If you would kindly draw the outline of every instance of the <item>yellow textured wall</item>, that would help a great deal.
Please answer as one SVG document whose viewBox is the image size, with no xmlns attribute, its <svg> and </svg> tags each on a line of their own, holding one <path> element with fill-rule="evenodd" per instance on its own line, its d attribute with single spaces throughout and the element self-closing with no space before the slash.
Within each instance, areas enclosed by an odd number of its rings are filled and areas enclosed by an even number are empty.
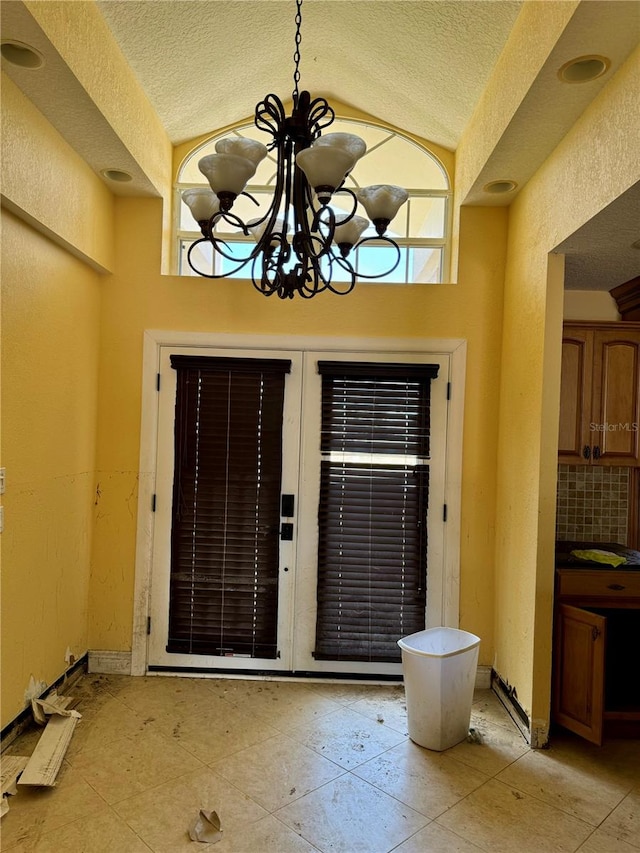
<svg viewBox="0 0 640 853">
<path fill-rule="evenodd" d="M 456 195 L 463 201 L 528 92 L 536 77 L 580 3 L 580 0 L 545 0 L 545 2 L 524 2 L 509 38 L 497 62 L 490 79 L 466 128 L 456 153 Z"/>
<path fill-rule="evenodd" d="M 169 197 L 171 174 L 171 146 L 165 130 L 121 52 L 94 0 L 25 0 L 26 7 L 101 112 L 159 193 Z"/>
<path fill-rule="evenodd" d="M 116 270 L 104 289 L 101 334 L 99 424 L 97 461 L 100 497 L 96 512 L 90 606 L 90 648 L 128 651 L 131 647 L 141 392 L 143 331 L 149 329 L 256 334 L 288 334 L 369 337 L 459 337 L 468 339 L 468 364 L 463 455 L 461 625 L 483 637 L 482 663 L 490 664 L 493 644 L 493 581 L 495 470 L 497 435 L 498 387 L 507 214 L 504 210 L 465 210 L 461 232 L 464 249 L 459 285 L 413 286 L 360 285 L 345 299 L 325 294 L 310 301 L 265 299 L 249 283 L 159 276 L 161 211 L 154 200 L 118 199 Z"/>
<path fill-rule="evenodd" d="M 511 205 L 505 292 L 504 334 L 501 379 L 496 556 L 496 670 L 517 690 L 519 701 L 531 716 L 534 733 L 548 724 L 550 690 L 556 487 L 561 328 L 563 309 L 561 259 L 547 253 L 640 179 L 640 158 L 637 146 L 637 96 L 640 89 L 640 51 L 639 47 L 585 112 Z"/>
<path fill-rule="evenodd" d="M 78 658 L 87 650 L 87 616 L 93 503 L 95 494 L 94 461 L 95 453 L 100 275 L 8 212 L 2 210 L 2 465 L 6 468 L 5 525 L 2 540 L 2 726 L 9 722 L 23 707 L 30 678 L 49 684 L 65 671 L 67 649 Z"/>
<path fill-rule="evenodd" d="M 111 194 L 105 185 L 64 140 L 7 76 L 3 73 L 1 107 L 2 129 L 2 153 L 1 168 L 3 204 L 10 205 L 13 211 L 99 269 L 109 270 L 112 264 L 113 232 L 113 211 Z"/>
</svg>

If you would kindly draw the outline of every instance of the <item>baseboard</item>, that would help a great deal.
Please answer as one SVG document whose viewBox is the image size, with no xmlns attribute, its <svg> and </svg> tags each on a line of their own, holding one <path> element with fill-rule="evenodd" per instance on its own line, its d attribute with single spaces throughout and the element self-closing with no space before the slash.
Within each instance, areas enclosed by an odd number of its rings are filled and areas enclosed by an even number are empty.
<svg viewBox="0 0 640 853">
<path fill-rule="evenodd" d="M 3 751 L 14 742 L 19 735 L 33 724 L 33 713 L 30 703 L 11 721 L 0 732 L 1 749 Z M 52 690 L 63 686 L 66 694 L 69 688 L 87 671 L 89 652 L 84 655 L 67 668 L 65 672 L 43 690 L 38 698 L 45 696 Z"/>
<path fill-rule="evenodd" d="M 491 686 L 493 670 L 490 666 L 478 666 L 477 668 L 475 684 L 475 689 L 479 690 L 482 689 L 491 689 Z"/>
<path fill-rule="evenodd" d="M 503 705 L 511 718 L 525 739 L 527 743 L 531 745 L 531 734 L 529 718 L 524 710 L 517 700 L 516 695 L 514 690 L 510 688 L 502 678 L 492 671 L 491 684 L 491 688 Z"/>
<path fill-rule="evenodd" d="M 88 654 L 88 672 L 96 674 L 131 675 L 131 652 L 125 652 L 102 650 L 90 650 Z"/>
<path fill-rule="evenodd" d="M 88 672 L 98 674 L 131 675 L 131 653 L 105 650 L 93 650 L 88 652 Z M 478 666 L 475 683 L 475 689 L 491 689 L 493 669 L 488 666 Z M 176 673 L 185 674 L 187 668 L 157 667 L 150 667 L 149 671 L 154 673 L 163 672 L 167 674 Z M 200 668 L 188 669 L 188 673 L 196 677 L 204 672 Z M 305 676 L 315 678 L 319 677 L 319 673 L 304 673 Z M 388 680 L 401 680 L 402 677 L 400 673 L 396 676 L 390 676 Z M 214 673 L 218 675 L 232 674 L 225 670 Z M 261 675 L 252 671 L 247 671 L 242 675 Z M 283 680 L 289 673 L 280 673 Z M 361 676 L 361 680 L 368 680 L 369 676 Z M 205 670 L 210 674 L 212 670 Z M 276 673 L 268 673 L 272 676 Z"/>
</svg>

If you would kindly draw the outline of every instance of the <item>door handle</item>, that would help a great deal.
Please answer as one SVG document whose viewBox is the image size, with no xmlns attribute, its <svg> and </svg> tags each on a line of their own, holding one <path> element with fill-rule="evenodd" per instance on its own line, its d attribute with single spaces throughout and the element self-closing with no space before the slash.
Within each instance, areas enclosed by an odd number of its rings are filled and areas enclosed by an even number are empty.
<svg viewBox="0 0 640 853">
<path fill-rule="evenodd" d="M 585 445 L 583 449 L 583 454 L 584 459 L 589 459 L 591 455 L 591 448 L 587 445 Z"/>
<path fill-rule="evenodd" d="M 293 523 L 282 523 L 280 533 L 280 539 L 283 541 L 293 541 Z"/>
<path fill-rule="evenodd" d="M 593 449 L 593 457 L 596 461 L 597 460 L 599 459 L 601 455 L 601 451 L 599 446 L 595 446 Z"/>
</svg>

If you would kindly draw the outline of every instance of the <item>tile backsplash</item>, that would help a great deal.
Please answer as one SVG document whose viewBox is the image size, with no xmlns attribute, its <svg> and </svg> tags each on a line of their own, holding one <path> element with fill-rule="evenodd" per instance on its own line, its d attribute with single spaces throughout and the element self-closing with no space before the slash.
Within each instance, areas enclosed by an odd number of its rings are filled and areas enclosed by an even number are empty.
<svg viewBox="0 0 640 853">
<path fill-rule="evenodd" d="M 625 545 L 628 541 L 628 524 L 630 471 L 628 467 L 573 465 L 559 464 L 558 472 L 556 539 L 566 541 L 614 542 Z"/>
</svg>

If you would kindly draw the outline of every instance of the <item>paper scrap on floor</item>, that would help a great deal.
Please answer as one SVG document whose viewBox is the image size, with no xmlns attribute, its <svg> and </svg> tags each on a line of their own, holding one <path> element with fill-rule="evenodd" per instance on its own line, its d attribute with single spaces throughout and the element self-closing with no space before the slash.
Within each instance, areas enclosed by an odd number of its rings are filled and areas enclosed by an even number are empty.
<svg viewBox="0 0 640 853">
<path fill-rule="evenodd" d="M 222 836 L 221 826 L 219 817 L 215 811 L 210 811 L 200 810 L 198 814 L 189 827 L 189 836 L 192 841 L 197 841 L 205 843 L 213 843 L 219 841 Z"/>
</svg>

